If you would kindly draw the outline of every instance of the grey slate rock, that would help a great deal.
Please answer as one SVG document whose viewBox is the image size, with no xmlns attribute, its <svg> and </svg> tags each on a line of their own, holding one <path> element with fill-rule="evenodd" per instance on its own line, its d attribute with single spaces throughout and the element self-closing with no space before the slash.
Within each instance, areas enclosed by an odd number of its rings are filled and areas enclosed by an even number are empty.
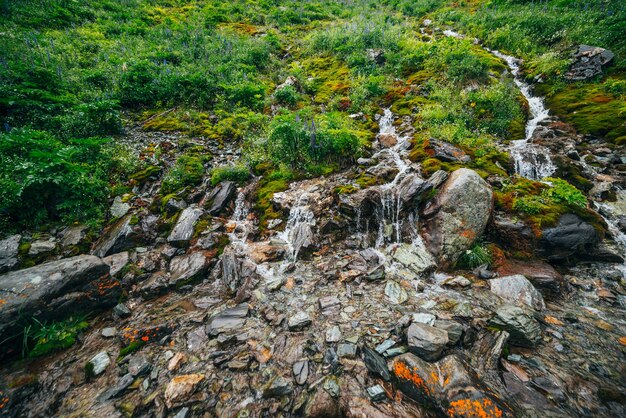
<svg viewBox="0 0 626 418">
<path fill-rule="evenodd" d="M 439 359 L 444 349 L 448 343 L 448 332 L 425 324 L 417 323 L 412 323 L 407 332 L 407 339 L 410 351 L 428 361 L 434 361 Z"/>
<path fill-rule="evenodd" d="M 364 362 L 368 370 L 373 374 L 381 377 L 386 381 L 390 381 L 391 376 L 387 366 L 387 362 L 380 354 L 366 346 L 362 347 L 363 358 Z"/>
<path fill-rule="evenodd" d="M 226 309 L 213 318 L 207 327 L 207 334 L 211 336 L 216 336 L 222 333 L 238 332 L 245 323 L 245 319 L 248 314 L 248 305 L 244 303 L 232 308 Z"/>
<path fill-rule="evenodd" d="M 194 229 L 195 225 L 204 212 L 201 209 L 194 205 L 193 205 L 183 210 L 179 217 L 177 222 L 167 239 L 167 241 L 173 245 L 180 246 L 186 246 L 192 238 L 194 233 Z"/>
<path fill-rule="evenodd" d="M 510 334 L 509 340 L 510 344 L 524 347 L 535 347 L 541 340 L 541 329 L 538 322 L 534 319 L 531 313 L 519 307 L 506 304 L 499 307 L 496 311 L 496 315 L 491 321 L 492 324 L 506 331 Z"/>
<path fill-rule="evenodd" d="M 3 273 L 12 269 L 19 263 L 18 254 L 21 235 L 14 235 L 0 241 L 0 273 Z"/>
</svg>

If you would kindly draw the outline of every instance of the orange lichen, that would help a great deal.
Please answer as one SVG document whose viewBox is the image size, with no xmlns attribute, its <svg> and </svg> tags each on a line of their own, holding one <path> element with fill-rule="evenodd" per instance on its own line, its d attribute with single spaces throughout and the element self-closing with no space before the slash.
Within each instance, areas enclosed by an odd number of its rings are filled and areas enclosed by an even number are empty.
<svg viewBox="0 0 626 418">
<path fill-rule="evenodd" d="M 620 337 L 618 341 L 619 341 L 619 343 L 625 346 L 626 346 L 626 337 Z"/>
<path fill-rule="evenodd" d="M 490 418 L 502 418 L 503 413 L 490 399 L 484 398 L 479 400 L 463 399 L 458 400 L 450 403 L 450 407 L 447 412 L 450 417 L 467 417 Z"/>
<path fill-rule="evenodd" d="M 393 366 L 394 374 L 399 378 L 411 382 L 415 387 L 424 391 L 427 395 L 431 393 L 431 390 L 427 384 L 421 376 L 417 373 L 415 369 L 410 369 L 404 362 L 400 361 L 396 361 Z"/>
</svg>

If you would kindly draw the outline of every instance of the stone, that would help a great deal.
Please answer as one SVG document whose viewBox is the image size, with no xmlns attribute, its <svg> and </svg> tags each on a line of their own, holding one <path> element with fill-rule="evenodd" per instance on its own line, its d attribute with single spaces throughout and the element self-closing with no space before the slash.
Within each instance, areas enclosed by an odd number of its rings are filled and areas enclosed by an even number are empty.
<svg viewBox="0 0 626 418">
<path fill-rule="evenodd" d="M 374 385 L 376 386 L 371 386 L 366 389 L 369 397 L 372 402 L 380 402 L 384 401 L 387 397 L 386 393 L 383 388 L 379 385 Z"/>
<path fill-rule="evenodd" d="M 92 252 L 95 255 L 102 258 L 115 253 L 130 249 L 136 246 L 138 237 L 131 224 L 132 214 L 128 214 L 122 218 L 107 229 L 100 239 L 96 243 Z"/>
<path fill-rule="evenodd" d="M 211 336 L 216 336 L 222 333 L 231 333 L 240 331 L 244 324 L 249 311 L 248 304 L 243 303 L 233 308 L 227 309 L 221 312 L 212 319 L 207 327 L 207 334 Z"/>
<path fill-rule="evenodd" d="M 392 260 L 399 263 L 412 272 L 420 276 L 425 276 L 437 267 L 435 260 L 421 241 L 417 241 L 416 243 L 410 244 L 403 243 L 397 246 L 393 251 L 391 255 Z"/>
<path fill-rule="evenodd" d="M 573 55 L 573 61 L 568 71 L 564 76 L 568 81 L 580 81 L 587 80 L 603 73 L 603 69 L 614 59 L 614 55 L 612 51 L 599 47 L 584 45 L 580 45 L 577 50 Z"/>
<path fill-rule="evenodd" d="M 82 255 L 46 263 L 26 269 L 0 275 L 0 292 L 3 302 L 0 311 L 0 341 L 23 330 L 21 318 L 35 318 L 41 321 L 51 321 L 86 312 L 94 313 L 114 306 L 121 295 L 121 287 L 118 281 L 111 279 L 109 275 L 109 266 L 96 256 Z"/>
<path fill-rule="evenodd" d="M 0 273 L 4 273 L 12 269 L 17 266 L 19 261 L 18 258 L 19 247 L 21 239 L 21 235 L 13 235 L 0 241 Z"/>
<path fill-rule="evenodd" d="M 165 401 L 168 407 L 171 408 L 176 404 L 187 399 L 190 396 L 196 391 L 198 386 L 204 379 L 204 375 L 200 374 L 190 374 L 174 377 L 168 384 L 165 391 Z"/>
<path fill-rule="evenodd" d="M 130 256 L 128 251 L 124 251 L 124 252 L 113 254 L 102 259 L 110 268 L 110 275 L 114 276 L 120 272 L 130 261 Z"/>
<path fill-rule="evenodd" d="M 561 216 L 556 226 L 551 228 L 544 229 L 539 243 L 539 252 L 550 260 L 559 261 L 563 261 L 573 256 L 577 256 L 583 258 L 588 257 L 593 254 L 600 241 L 598 234 L 594 227 L 581 219 L 576 215 L 568 213 Z"/>
<path fill-rule="evenodd" d="M 269 243 L 252 243 L 248 245 L 250 249 L 249 254 L 251 259 L 257 264 L 261 264 L 267 262 L 276 261 L 283 258 L 286 252 L 286 245 L 276 245 Z"/>
<path fill-rule="evenodd" d="M 180 247 L 188 245 L 194 234 L 194 228 L 197 222 L 203 214 L 203 210 L 194 205 L 192 205 L 182 211 L 175 225 L 167 239 L 170 244 Z"/>
<path fill-rule="evenodd" d="M 107 338 L 112 338 L 116 336 L 117 335 L 117 331 L 115 327 L 108 327 L 102 329 L 101 332 L 102 337 Z"/>
<path fill-rule="evenodd" d="M 187 336 L 187 349 L 191 352 L 199 352 L 205 345 L 206 341 L 208 337 L 206 333 L 206 327 L 201 326 L 190 332 Z"/>
<path fill-rule="evenodd" d="M 232 293 L 236 292 L 240 285 L 242 280 L 242 264 L 237 255 L 235 248 L 232 246 L 227 246 L 224 250 L 220 260 L 222 272 L 222 280 L 227 289 Z"/>
<path fill-rule="evenodd" d="M 180 366 L 186 362 L 186 357 L 184 353 L 179 352 L 175 354 L 174 354 L 172 358 L 170 359 L 169 360 L 167 368 L 170 372 L 177 370 Z"/>
<path fill-rule="evenodd" d="M 493 325 L 506 331 L 510 334 L 509 342 L 513 345 L 533 348 L 541 341 L 541 329 L 538 323 L 529 312 L 517 306 L 505 304 L 500 306 L 496 311 L 494 318 L 490 321 Z"/>
<path fill-rule="evenodd" d="M 447 331 L 439 329 L 429 325 L 418 323 L 414 323 L 409 326 L 407 333 L 407 338 L 409 350 L 428 361 L 435 361 L 440 357 L 449 340 Z"/>
<path fill-rule="evenodd" d="M 60 234 L 61 244 L 63 248 L 67 248 L 78 245 L 85 237 L 88 229 L 87 225 L 75 225 L 65 228 Z"/>
<path fill-rule="evenodd" d="M 303 360 L 296 362 L 293 366 L 293 372 L 295 380 L 298 385 L 304 385 L 308 379 L 309 373 L 309 364 L 308 360 Z"/>
<path fill-rule="evenodd" d="M 435 320 L 434 327 L 445 330 L 448 334 L 448 345 L 453 346 L 459 343 L 461 339 L 464 330 L 462 325 L 456 321 L 448 320 Z"/>
<path fill-rule="evenodd" d="M 489 387 L 456 355 L 450 355 L 435 363 L 429 363 L 412 354 L 408 353 L 395 358 L 390 367 L 396 379 L 398 387 L 406 396 L 434 410 L 435 415 L 440 416 L 463 417 L 496 417 L 515 416 L 506 404 L 500 401 L 493 388 Z"/>
<path fill-rule="evenodd" d="M 516 305 L 525 305 L 539 311 L 545 309 L 545 304 L 542 296 L 526 278 L 522 275 L 514 275 L 489 280 L 491 292 L 501 297 L 507 301 Z"/>
<path fill-rule="evenodd" d="M 188 414 L 189 414 L 190 408 L 188 407 L 183 407 L 172 417 L 175 418 L 187 418 Z"/>
<path fill-rule="evenodd" d="M 415 323 L 420 323 L 432 326 L 434 325 L 436 319 L 435 315 L 426 313 L 416 313 L 412 314 L 412 322 Z"/>
<path fill-rule="evenodd" d="M 263 389 L 263 398 L 274 398 L 288 395 L 292 393 L 293 389 L 290 381 L 286 379 L 281 376 L 275 376 Z"/>
<path fill-rule="evenodd" d="M 377 346 L 375 347 L 375 351 L 380 354 L 382 354 L 395 345 L 396 343 L 395 341 L 391 339 L 387 339 Z"/>
<path fill-rule="evenodd" d="M 385 289 L 385 295 L 392 303 L 397 304 L 402 304 L 408 300 L 408 295 L 405 289 L 401 285 L 394 281 L 391 280 L 387 282 Z"/>
<path fill-rule="evenodd" d="M 463 276 L 457 276 L 452 278 L 452 277 L 447 279 L 443 281 L 441 285 L 444 286 L 452 288 L 466 288 L 471 286 L 471 281 L 465 277 Z"/>
<path fill-rule="evenodd" d="M 415 208 L 432 189 L 432 185 L 428 182 L 424 180 L 415 173 L 411 173 L 402 179 L 398 187 L 398 195 L 402 200 L 408 210 Z"/>
<path fill-rule="evenodd" d="M 124 304 L 123 303 L 119 303 L 113 308 L 112 313 L 115 318 L 127 318 L 131 316 L 132 315 L 132 311 Z"/>
<path fill-rule="evenodd" d="M 103 373 L 110 364 L 111 362 L 107 352 L 103 351 L 93 357 L 89 362 L 92 368 L 91 369 L 94 376 L 97 376 Z"/>
<path fill-rule="evenodd" d="M 300 311 L 294 315 L 290 317 L 288 323 L 288 327 L 290 331 L 298 331 L 310 325 L 312 321 L 309 315 L 306 312 Z"/>
<path fill-rule="evenodd" d="M 392 133 L 382 133 L 378 135 L 378 140 L 381 146 L 385 148 L 389 148 L 393 147 L 397 144 L 398 138 L 396 134 Z"/>
<path fill-rule="evenodd" d="M 386 360 L 377 352 L 373 350 L 366 346 L 362 348 L 363 359 L 365 364 L 368 371 L 374 375 L 379 376 L 386 381 L 390 381 L 391 377 L 388 368 Z"/>
<path fill-rule="evenodd" d="M 113 218 L 120 218 L 127 214 L 130 209 L 130 204 L 123 202 L 121 196 L 116 196 L 110 208 L 110 213 Z"/>
<path fill-rule="evenodd" d="M 170 273 L 169 282 L 171 286 L 176 286 L 183 282 L 189 282 L 200 278 L 208 271 L 208 261 L 206 256 L 201 252 L 196 252 L 189 255 L 178 256 L 173 258 L 170 263 Z"/>
<path fill-rule="evenodd" d="M 336 376 L 329 376 L 324 380 L 323 389 L 333 398 L 339 398 L 340 392 L 340 386 L 338 380 Z"/>
<path fill-rule="evenodd" d="M 432 188 L 438 188 L 446 181 L 449 176 L 449 175 L 446 171 L 442 170 L 438 170 L 432 174 L 427 180 L 432 186 Z"/>
<path fill-rule="evenodd" d="M 32 256 L 36 256 L 53 252 L 56 248 L 56 242 L 53 238 L 46 240 L 37 240 L 31 243 L 28 253 L 28 255 Z"/>
<path fill-rule="evenodd" d="M 338 326 L 335 325 L 327 330 L 326 333 L 325 338 L 327 343 L 331 343 L 338 342 L 341 338 L 341 332 Z"/>
<path fill-rule="evenodd" d="M 337 352 L 337 356 L 340 358 L 352 358 L 350 359 L 356 358 L 356 354 L 357 348 L 356 344 L 348 343 L 342 343 L 338 345 Z"/>
<path fill-rule="evenodd" d="M 135 377 L 144 375 L 148 373 L 152 368 L 152 364 L 148 360 L 146 356 L 140 354 L 136 354 L 129 359 L 128 366 L 128 372 Z"/>
<path fill-rule="evenodd" d="M 170 215 L 172 215 L 185 209 L 189 206 L 187 204 L 183 199 L 169 198 L 166 204 L 165 203 L 165 208 L 166 212 Z"/>
<path fill-rule="evenodd" d="M 129 372 L 120 378 L 117 383 L 99 395 L 97 399 L 100 402 L 106 402 L 107 400 L 115 398 L 119 396 L 132 384 L 135 379 Z"/>
<path fill-rule="evenodd" d="M 208 213 L 213 216 L 219 215 L 226 207 L 230 202 L 234 196 L 236 191 L 236 183 L 229 181 L 224 181 L 219 183 L 207 197 L 207 202 L 210 202 L 210 208 L 208 209 Z"/>
<path fill-rule="evenodd" d="M 318 303 L 323 314 L 329 311 L 339 311 L 341 304 L 339 300 L 336 296 L 327 296 L 325 297 L 319 298 Z"/>
<path fill-rule="evenodd" d="M 439 267 L 444 269 L 452 267 L 461 255 L 465 251 L 482 235 L 493 210 L 493 194 L 490 186 L 473 170 L 462 168 L 453 172 L 446 181 L 433 201 L 429 202 L 422 214 L 423 226 L 422 236 L 428 249 L 439 261 Z"/>
<path fill-rule="evenodd" d="M 462 150 L 446 142 L 437 140 L 432 138 L 429 141 L 429 147 L 433 154 L 433 157 L 445 162 L 456 162 L 467 163 L 471 161 L 471 158 Z"/>
<path fill-rule="evenodd" d="M 367 59 L 379 65 L 381 65 L 385 63 L 386 59 L 384 50 L 379 48 L 370 48 L 366 50 L 366 53 Z"/>
</svg>

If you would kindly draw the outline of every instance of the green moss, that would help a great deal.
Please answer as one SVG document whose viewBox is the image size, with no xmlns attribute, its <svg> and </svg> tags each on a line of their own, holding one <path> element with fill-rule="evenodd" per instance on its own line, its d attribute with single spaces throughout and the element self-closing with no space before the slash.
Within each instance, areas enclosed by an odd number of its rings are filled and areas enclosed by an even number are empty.
<svg viewBox="0 0 626 418">
<path fill-rule="evenodd" d="M 131 175 L 130 174 L 130 179 L 134 180 L 138 182 L 142 183 L 146 181 L 150 178 L 156 176 L 161 173 L 161 168 L 153 165 L 154 166 L 149 166 L 142 170 Z"/>
<path fill-rule="evenodd" d="M 175 131 L 186 131 L 188 127 L 186 123 L 178 119 L 177 115 L 171 113 L 167 113 L 167 114 L 159 116 L 154 117 L 150 119 L 143 123 L 142 128 L 147 131 L 160 131 L 164 132 Z"/>
<path fill-rule="evenodd" d="M 129 221 L 129 225 L 137 225 L 139 222 L 139 217 L 135 214 L 133 214 L 130 219 Z"/>
<path fill-rule="evenodd" d="M 236 182 L 240 184 L 248 180 L 250 176 L 250 172 L 248 168 L 244 166 L 240 165 L 241 166 L 231 166 L 217 167 L 211 171 L 211 185 L 216 185 L 222 181 L 228 180 Z"/>
<path fill-rule="evenodd" d="M 27 256 L 31 247 L 31 243 L 29 242 L 24 242 L 19 245 L 18 250 L 19 255 L 23 256 Z"/>
<path fill-rule="evenodd" d="M 350 194 L 354 193 L 360 189 L 350 184 L 347 185 L 339 186 L 338 186 L 332 191 L 337 194 Z"/>
<path fill-rule="evenodd" d="M 364 173 L 355 180 L 355 183 L 361 187 L 362 188 L 366 188 L 379 184 L 379 179 L 375 176 L 368 174 Z"/>
<path fill-rule="evenodd" d="M 168 194 L 187 186 L 195 186 L 200 183 L 205 172 L 203 163 L 203 159 L 199 156 L 192 154 L 184 154 L 179 156 L 176 162 L 170 170 L 165 174 L 161 188 L 161 193 Z"/>
<path fill-rule="evenodd" d="M 315 103 L 326 103 L 330 101 L 333 96 L 337 95 L 341 96 L 346 94 L 351 86 L 350 75 L 350 70 L 345 64 L 334 57 L 330 56 L 309 58 L 303 62 L 303 66 L 307 72 L 313 77 L 307 86 L 308 89 L 314 97 Z"/>
<path fill-rule="evenodd" d="M 201 218 L 196 224 L 194 227 L 194 232 L 193 237 L 196 238 L 203 232 L 208 228 L 210 219 L 208 218 Z"/>
<path fill-rule="evenodd" d="M 131 354 L 138 351 L 139 350 L 145 345 L 144 341 L 137 340 L 131 342 L 125 347 L 122 348 L 119 353 L 118 357 L 118 361 Z"/>
<path fill-rule="evenodd" d="M 84 367 L 85 378 L 89 381 L 91 379 L 95 376 L 94 369 L 94 364 L 91 362 L 87 362 Z"/>
<path fill-rule="evenodd" d="M 260 183 L 260 185 L 256 192 L 255 201 L 256 199 L 255 210 L 259 215 L 261 230 L 266 226 L 268 220 L 280 218 L 282 214 L 274 210 L 272 200 L 274 193 L 280 192 L 286 190 L 289 186 L 289 180 L 285 178 L 279 178 L 273 179 L 271 174 L 265 177 Z"/>
</svg>

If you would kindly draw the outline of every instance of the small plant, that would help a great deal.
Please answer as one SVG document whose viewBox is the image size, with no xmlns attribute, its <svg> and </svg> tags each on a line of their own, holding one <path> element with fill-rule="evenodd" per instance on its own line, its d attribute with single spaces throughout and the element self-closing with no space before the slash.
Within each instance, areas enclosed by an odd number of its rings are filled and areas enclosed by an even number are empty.
<svg viewBox="0 0 626 418">
<path fill-rule="evenodd" d="M 292 106 L 296 104 L 300 99 L 300 95 L 297 91 L 294 86 L 288 85 L 282 88 L 281 88 L 274 93 L 274 97 L 277 103 L 288 106 Z"/>
<path fill-rule="evenodd" d="M 245 182 L 250 177 L 250 173 L 248 168 L 244 166 L 227 166 L 225 167 L 218 167 L 213 170 L 211 176 L 211 185 L 216 185 L 222 181 L 227 180 L 233 181 L 239 183 Z"/>
<path fill-rule="evenodd" d="M 472 269 L 485 264 L 491 264 L 492 258 L 490 251 L 486 247 L 479 243 L 476 243 L 469 249 L 464 252 L 459 259 L 457 265 L 462 268 L 467 268 Z"/>
<path fill-rule="evenodd" d="M 90 326 L 83 315 L 58 322 L 42 322 L 34 318 L 32 319 L 32 323 L 25 327 L 23 335 L 23 355 L 30 357 L 39 357 L 68 348 L 76 342 L 77 335 Z"/>
<path fill-rule="evenodd" d="M 204 174 L 204 167 L 200 157 L 193 155 L 181 155 L 177 160 L 173 167 L 168 171 L 164 177 L 161 190 L 163 194 L 171 193 L 187 186 L 194 186 L 199 184 Z"/>
<path fill-rule="evenodd" d="M 545 181 L 550 183 L 551 187 L 546 189 L 541 193 L 555 203 L 563 203 L 583 207 L 587 206 L 587 200 L 584 194 L 579 190 L 564 180 L 556 178 L 546 178 Z"/>
</svg>

